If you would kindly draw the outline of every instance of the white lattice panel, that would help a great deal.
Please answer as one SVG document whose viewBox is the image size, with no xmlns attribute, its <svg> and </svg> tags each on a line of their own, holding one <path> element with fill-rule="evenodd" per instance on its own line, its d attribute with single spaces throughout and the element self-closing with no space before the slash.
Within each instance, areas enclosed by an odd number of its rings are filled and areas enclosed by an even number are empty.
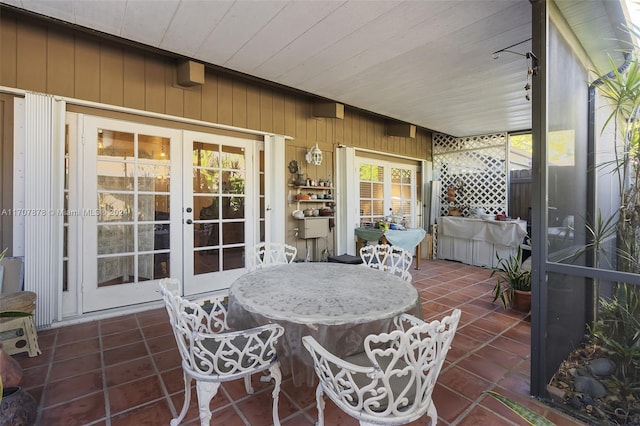
<svg viewBox="0 0 640 426">
<path fill-rule="evenodd" d="M 458 207 L 464 216 L 468 215 L 470 209 L 477 208 L 482 208 L 489 214 L 507 214 L 507 134 L 504 133 L 458 138 L 447 135 L 435 133 L 433 139 L 433 153 L 434 179 L 442 181 L 440 197 L 441 215 L 448 215 L 450 206 Z M 450 186 L 456 187 L 456 200 L 452 204 L 447 199 L 447 191 Z"/>
</svg>

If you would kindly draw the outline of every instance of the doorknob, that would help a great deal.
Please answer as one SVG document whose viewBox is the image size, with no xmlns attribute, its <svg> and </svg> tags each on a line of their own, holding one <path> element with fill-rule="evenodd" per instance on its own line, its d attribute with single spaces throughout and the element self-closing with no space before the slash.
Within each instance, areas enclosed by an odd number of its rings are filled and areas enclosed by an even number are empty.
<svg viewBox="0 0 640 426">
<path fill-rule="evenodd" d="M 186 222 L 186 224 L 191 224 L 194 222 L 190 219 L 187 219 Z"/>
<path fill-rule="evenodd" d="M 191 207 L 187 207 L 186 210 L 187 213 L 191 213 L 192 212 L 192 208 Z"/>
</svg>

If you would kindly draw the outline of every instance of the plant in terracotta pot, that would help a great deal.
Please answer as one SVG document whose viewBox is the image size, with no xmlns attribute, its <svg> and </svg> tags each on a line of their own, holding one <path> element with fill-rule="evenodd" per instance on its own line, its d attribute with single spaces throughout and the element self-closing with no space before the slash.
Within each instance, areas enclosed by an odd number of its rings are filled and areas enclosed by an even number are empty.
<svg viewBox="0 0 640 426">
<path fill-rule="evenodd" d="M 498 278 L 492 292 L 494 302 L 499 299 L 502 303 L 505 309 L 509 307 L 519 311 L 526 312 L 530 311 L 531 285 L 531 270 L 523 266 L 522 253 L 522 249 L 519 244 L 515 255 L 511 255 L 507 258 L 500 258 L 496 252 L 498 262 L 496 266 L 492 268 L 491 277 L 497 274 Z"/>
</svg>

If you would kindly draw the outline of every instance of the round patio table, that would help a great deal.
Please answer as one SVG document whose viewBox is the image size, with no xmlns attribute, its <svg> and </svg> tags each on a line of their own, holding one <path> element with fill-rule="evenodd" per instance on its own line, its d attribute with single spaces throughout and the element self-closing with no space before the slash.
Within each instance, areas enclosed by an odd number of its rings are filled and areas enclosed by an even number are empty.
<svg viewBox="0 0 640 426">
<path fill-rule="evenodd" d="M 230 286 L 228 316 L 231 325 L 238 328 L 248 328 L 270 323 L 278 323 L 284 327 L 285 333 L 278 343 L 278 354 L 283 374 L 291 374 L 295 385 L 313 385 L 315 378 L 312 359 L 302 345 L 302 336 L 311 335 L 329 351 L 341 357 L 361 351 L 364 339 L 367 335 L 390 331 L 393 327 L 393 317 L 406 312 L 421 318 L 421 306 L 417 290 L 409 283 L 394 275 L 364 266 L 333 263 L 295 263 L 256 270 L 241 276 Z"/>
</svg>

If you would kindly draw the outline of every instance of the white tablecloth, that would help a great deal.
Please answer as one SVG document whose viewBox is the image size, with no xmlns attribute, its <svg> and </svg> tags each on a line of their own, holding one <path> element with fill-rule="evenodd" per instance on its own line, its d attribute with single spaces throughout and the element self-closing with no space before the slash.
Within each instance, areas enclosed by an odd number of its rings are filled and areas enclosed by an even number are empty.
<svg viewBox="0 0 640 426">
<path fill-rule="evenodd" d="M 292 373 L 294 385 L 314 384 L 315 375 L 311 358 L 302 345 L 302 336 L 311 335 L 330 351 L 339 356 L 346 356 L 362 349 L 362 343 L 366 335 L 388 331 L 392 329 L 392 319 L 400 313 L 409 312 L 421 318 L 420 302 L 417 290 L 409 283 L 391 274 L 363 266 L 334 263 L 294 263 L 294 264 L 265 268 L 243 275 L 231 285 L 229 295 L 229 321 L 233 327 L 246 328 L 269 323 L 280 323 L 286 330 L 278 345 L 280 363 L 284 374 Z"/>
<path fill-rule="evenodd" d="M 384 235 L 389 243 L 402 248 L 406 250 L 411 251 L 423 240 L 426 235 L 426 231 L 421 228 L 409 228 L 405 230 L 391 230 L 385 231 L 373 228 L 356 228 L 355 231 L 356 236 L 366 241 L 377 241 Z"/>
<path fill-rule="evenodd" d="M 438 222 L 437 239 L 437 254 L 438 258 L 458 261 L 477 266 L 492 267 L 496 266 L 500 258 L 507 258 L 517 253 L 517 246 L 522 243 L 527 233 L 525 220 L 503 221 L 487 220 L 457 217 L 439 217 Z"/>
<path fill-rule="evenodd" d="M 527 222 L 523 220 L 503 221 L 476 219 L 472 218 L 452 217 L 445 216 L 438 218 L 438 235 L 479 241 L 483 241 L 506 246 L 517 247 L 517 245 L 522 243 L 523 239 L 527 234 Z"/>
</svg>

